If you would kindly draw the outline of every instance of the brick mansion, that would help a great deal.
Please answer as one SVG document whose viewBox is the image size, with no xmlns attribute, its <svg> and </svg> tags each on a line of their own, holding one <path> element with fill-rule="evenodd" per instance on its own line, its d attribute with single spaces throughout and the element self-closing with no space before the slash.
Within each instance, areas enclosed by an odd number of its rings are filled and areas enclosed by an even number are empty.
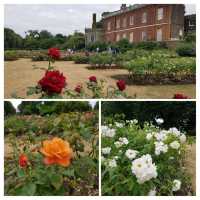
<svg viewBox="0 0 200 200">
<path fill-rule="evenodd" d="M 178 40 L 183 37 L 185 29 L 184 25 L 185 23 L 185 6 L 182 4 L 140 4 L 132 5 L 127 7 L 126 4 L 122 4 L 120 10 L 112 12 L 105 12 L 102 14 L 102 18 L 100 22 L 96 22 L 96 14 L 93 14 L 93 19 L 92 28 L 86 28 L 85 30 L 86 44 L 91 43 L 98 41 L 116 42 L 124 38 L 128 39 L 130 42 L 153 41 L 173 41 Z"/>
</svg>

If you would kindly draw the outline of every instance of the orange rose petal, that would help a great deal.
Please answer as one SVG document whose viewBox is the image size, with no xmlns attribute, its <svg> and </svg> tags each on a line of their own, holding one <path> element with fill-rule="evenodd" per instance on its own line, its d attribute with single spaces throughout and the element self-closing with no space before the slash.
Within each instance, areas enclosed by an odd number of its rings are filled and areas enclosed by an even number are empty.
<svg viewBox="0 0 200 200">
<path fill-rule="evenodd" d="M 56 163 L 56 159 L 48 157 L 46 157 L 44 158 L 44 162 L 46 165 L 50 165 Z"/>
<path fill-rule="evenodd" d="M 62 166 L 66 167 L 70 165 L 70 159 L 66 158 L 62 158 L 64 159 L 58 159 L 56 162 Z"/>
</svg>

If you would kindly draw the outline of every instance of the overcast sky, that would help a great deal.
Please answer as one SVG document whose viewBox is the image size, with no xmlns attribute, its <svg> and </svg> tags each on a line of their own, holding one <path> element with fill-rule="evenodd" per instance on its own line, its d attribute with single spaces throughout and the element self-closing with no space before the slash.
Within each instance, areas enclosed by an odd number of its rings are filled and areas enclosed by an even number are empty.
<svg viewBox="0 0 200 200">
<path fill-rule="evenodd" d="M 32 29 L 33 30 L 47 30 L 54 34 L 61 33 L 67 35 L 72 33 L 76 30 L 79 31 L 84 32 L 85 27 L 90 27 L 92 22 L 92 13 L 97 13 L 97 19 L 98 21 L 101 17 L 102 12 L 109 11 L 114 11 L 119 9 L 120 5 L 115 4 L 109 5 L 110 4 L 104 5 L 29 5 L 21 5 L 5 5 L 5 24 L 4 26 L 12 29 L 16 32 L 22 36 L 25 36 L 25 31 Z M 191 5 L 186 5 L 186 14 L 191 14 L 195 13 L 195 5 L 189 4 Z"/>
</svg>

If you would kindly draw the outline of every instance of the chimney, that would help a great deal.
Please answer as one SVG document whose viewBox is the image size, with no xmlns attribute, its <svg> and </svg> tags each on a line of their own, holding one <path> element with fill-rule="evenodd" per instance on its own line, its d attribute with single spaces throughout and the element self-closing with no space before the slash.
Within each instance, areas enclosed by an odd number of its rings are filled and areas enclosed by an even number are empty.
<svg viewBox="0 0 200 200">
<path fill-rule="evenodd" d="M 93 18 L 92 29 L 95 29 L 96 27 L 96 13 L 93 13 Z"/>
<path fill-rule="evenodd" d="M 122 4 L 120 9 L 123 10 L 127 9 L 126 8 L 126 4 Z"/>
</svg>

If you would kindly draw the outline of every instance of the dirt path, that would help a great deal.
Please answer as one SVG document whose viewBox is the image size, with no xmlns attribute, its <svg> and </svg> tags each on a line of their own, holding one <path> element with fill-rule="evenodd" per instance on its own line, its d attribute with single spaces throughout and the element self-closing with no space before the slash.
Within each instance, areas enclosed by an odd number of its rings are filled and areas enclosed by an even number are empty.
<svg viewBox="0 0 200 200">
<path fill-rule="evenodd" d="M 5 92 L 5 98 L 11 98 L 11 94 L 16 93 L 19 97 L 26 98 L 37 98 L 36 96 L 32 96 L 26 97 L 26 91 L 28 86 L 33 86 L 39 81 L 45 72 L 41 70 L 33 70 L 33 64 L 37 67 L 45 67 L 49 64 L 46 62 L 31 62 L 30 59 L 21 59 L 16 61 L 5 62 L 5 82 L 4 86 Z M 107 85 L 115 85 L 118 78 L 128 74 L 127 70 L 122 69 L 92 70 L 87 69 L 88 65 L 82 64 L 74 64 L 73 62 L 61 61 L 54 64 L 58 70 L 62 71 L 67 78 L 68 86 L 69 88 L 73 89 L 77 83 L 83 83 L 87 80 L 89 76 L 94 75 L 99 79 L 104 79 L 107 81 Z M 186 85 L 159 85 L 153 86 L 149 85 L 145 86 L 132 85 L 128 85 L 126 91 L 129 96 L 134 96 L 135 93 L 138 98 L 171 98 L 176 93 L 183 93 L 191 98 L 195 98 L 195 84 L 188 84 Z"/>
<path fill-rule="evenodd" d="M 185 166 L 189 175 L 190 175 L 192 181 L 192 185 L 193 191 L 196 191 L 196 144 L 191 144 L 193 145 L 189 145 L 187 149 L 185 161 Z"/>
</svg>

